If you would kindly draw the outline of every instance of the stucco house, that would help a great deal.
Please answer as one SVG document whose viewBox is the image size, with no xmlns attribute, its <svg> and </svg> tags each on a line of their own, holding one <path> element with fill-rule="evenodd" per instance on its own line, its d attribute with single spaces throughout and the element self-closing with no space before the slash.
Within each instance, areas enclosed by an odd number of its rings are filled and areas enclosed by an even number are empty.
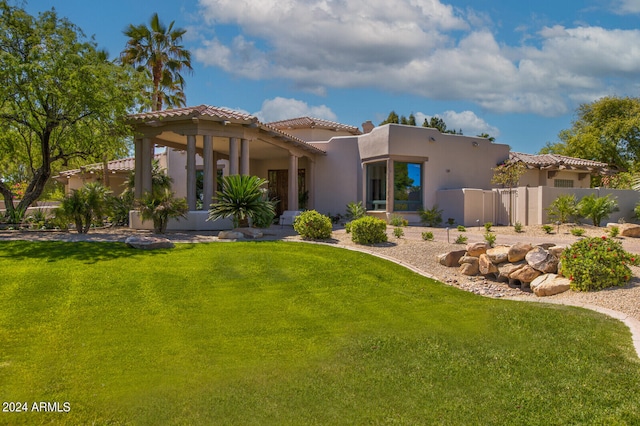
<svg viewBox="0 0 640 426">
<path fill-rule="evenodd" d="M 595 191 L 589 188 L 589 175 L 611 173 L 606 164 L 560 156 L 536 155 L 510 152 L 509 145 L 494 143 L 485 138 L 441 133 L 437 129 L 393 124 L 376 127 L 370 122 L 364 123 L 362 129 L 326 120 L 304 117 L 263 124 L 254 116 L 224 108 L 202 105 L 193 107 L 129 115 L 129 122 L 135 129 L 135 158 L 127 163 L 136 170 L 136 197 L 150 189 L 152 160 L 160 147 L 166 147 L 161 164 L 173 178 L 176 195 L 186 198 L 189 208 L 188 219 L 170 223 L 169 229 L 212 230 L 229 228 L 230 221 L 206 222 L 208 203 L 214 197 L 220 175 L 249 174 L 267 179 L 270 196 L 279 200 L 278 213 L 288 210 L 315 209 L 324 214 L 344 214 L 347 203 L 362 201 L 369 214 L 385 218 L 393 214 L 400 214 L 412 223 L 419 223 L 418 209 L 429 209 L 436 205 L 443 210 L 444 219 L 452 218 L 455 223 L 470 226 L 490 221 L 496 224 L 507 224 L 505 192 L 491 184 L 494 168 L 509 159 L 522 162 L 528 167 L 517 188 L 507 193 L 506 197 L 515 197 L 516 219 L 524 225 L 546 223 L 545 209 L 559 191 Z M 133 228 L 149 228 L 152 224 L 142 223 L 133 211 L 130 222 Z M 636 192 L 628 191 L 629 206 L 639 201 Z"/>
</svg>

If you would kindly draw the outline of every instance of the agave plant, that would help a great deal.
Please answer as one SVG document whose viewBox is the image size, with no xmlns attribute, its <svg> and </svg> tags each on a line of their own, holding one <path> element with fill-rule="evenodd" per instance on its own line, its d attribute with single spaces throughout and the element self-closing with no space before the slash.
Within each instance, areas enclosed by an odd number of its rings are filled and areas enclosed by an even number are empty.
<svg viewBox="0 0 640 426">
<path fill-rule="evenodd" d="M 208 219 L 212 221 L 218 219 L 232 217 L 234 222 L 234 226 L 245 227 L 249 225 L 249 219 L 253 222 L 267 215 L 275 216 L 275 208 L 274 203 L 265 198 L 262 186 L 266 184 L 267 180 L 255 176 L 243 175 L 234 175 L 221 178 L 222 190 L 217 192 L 217 201 L 211 205 L 209 212 Z"/>
<path fill-rule="evenodd" d="M 178 218 L 185 217 L 188 210 L 187 201 L 183 198 L 176 198 L 168 187 L 163 189 L 145 193 L 142 198 L 137 201 L 137 205 L 139 209 L 140 214 L 143 221 L 149 220 L 153 220 L 154 233 L 165 233 L 169 220 L 173 218 Z"/>
</svg>

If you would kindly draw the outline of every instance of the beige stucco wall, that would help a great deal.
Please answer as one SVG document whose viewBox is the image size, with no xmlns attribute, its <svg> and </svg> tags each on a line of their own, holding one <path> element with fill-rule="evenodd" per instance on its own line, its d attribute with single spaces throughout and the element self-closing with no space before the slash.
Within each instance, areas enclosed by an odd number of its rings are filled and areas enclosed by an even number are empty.
<svg viewBox="0 0 640 426">
<path fill-rule="evenodd" d="M 572 180 L 574 188 L 590 188 L 590 176 L 583 174 L 585 172 L 564 170 L 560 171 L 557 171 L 553 177 L 549 178 L 549 172 L 545 170 L 532 169 L 526 171 L 520 178 L 518 186 L 531 186 L 529 187 L 545 186 L 554 187 L 555 185 L 554 180 L 559 179 L 568 180 Z M 581 175 L 584 177 L 580 180 Z"/>
<path fill-rule="evenodd" d="M 305 128 L 303 129 L 282 129 L 286 133 L 308 142 L 315 141 L 327 141 L 334 137 L 347 136 L 352 136 L 352 134 L 345 130 L 336 130 L 317 128 Z"/>
</svg>

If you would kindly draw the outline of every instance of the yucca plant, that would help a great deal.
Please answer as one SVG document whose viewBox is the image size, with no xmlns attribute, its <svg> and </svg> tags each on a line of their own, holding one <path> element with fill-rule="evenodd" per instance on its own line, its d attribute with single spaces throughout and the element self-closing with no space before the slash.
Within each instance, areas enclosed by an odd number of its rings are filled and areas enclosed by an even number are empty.
<svg viewBox="0 0 640 426">
<path fill-rule="evenodd" d="M 176 198 L 169 188 L 165 188 L 145 193 L 142 198 L 137 201 L 138 208 L 143 221 L 149 220 L 153 220 L 154 233 L 165 233 L 169 220 L 173 218 L 178 218 L 185 217 L 188 210 L 187 201 L 183 198 Z"/>
<path fill-rule="evenodd" d="M 232 217 L 235 227 L 245 227 L 249 226 L 249 220 L 254 221 L 266 215 L 275 215 L 275 209 L 274 203 L 268 200 L 263 195 L 264 191 L 263 187 L 268 181 L 256 176 L 242 175 L 232 175 L 221 178 L 222 190 L 217 192 L 217 198 L 216 202 L 211 204 L 207 220 L 213 221 L 218 219 Z"/>
</svg>

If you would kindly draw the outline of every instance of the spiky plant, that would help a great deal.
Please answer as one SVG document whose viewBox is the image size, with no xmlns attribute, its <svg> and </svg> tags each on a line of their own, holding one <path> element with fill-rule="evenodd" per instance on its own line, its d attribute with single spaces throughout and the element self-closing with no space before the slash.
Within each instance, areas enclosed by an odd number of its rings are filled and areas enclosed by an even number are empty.
<svg viewBox="0 0 640 426">
<path fill-rule="evenodd" d="M 263 195 L 263 187 L 268 181 L 257 176 L 241 175 L 233 175 L 222 178 L 222 190 L 217 192 L 217 199 L 215 203 L 211 204 L 208 217 L 208 220 L 212 221 L 218 219 L 232 217 L 234 222 L 234 226 L 245 227 L 249 225 L 249 220 L 254 221 L 260 217 L 266 215 L 275 215 L 274 203 L 267 201 Z"/>
<path fill-rule="evenodd" d="M 141 217 L 143 221 L 152 220 L 154 228 L 154 233 L 165 233 L 169 219 L 185 217 L 188 210 L 187 201 L 183 198 L 176 198 L 168 187 L 163 189 L 145 193 L 141 199 L 137 203 Z"/>
</svg>

